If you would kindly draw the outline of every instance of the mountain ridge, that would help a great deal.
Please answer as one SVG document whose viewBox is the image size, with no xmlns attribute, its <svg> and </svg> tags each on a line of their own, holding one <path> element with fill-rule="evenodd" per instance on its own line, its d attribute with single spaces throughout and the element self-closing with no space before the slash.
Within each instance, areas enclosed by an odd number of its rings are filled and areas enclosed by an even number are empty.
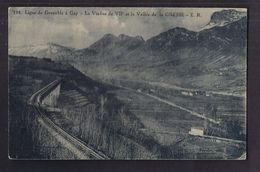
<svg viewBox="0 0 260 172">
<path fill-rule="evenodd" d="M 112 34 L 106 34 L 101 38 L 87 48 L 78 50 L 66 49 L 55 54 L 50 54 L 49 57 L 59 61 L 67 61 L 75 66 L 87 75 L 89 75 L 94 78 L 118 78 L 144 80 L 155 82 L 163 82 L 169 84 L 173 84 L 189 88 L 214 89 L 218 90 L 242 88 L 245 84 L 246 53 L 247 39 L 247 16 L 243 16 L 244 14 L 234 18 L 224 25 L 216 25 L 213 27 L 204 29 L 198 32 L 179 27 L 172 28 L 153 37 L 145 41 L 142 37 L 138 36 L 133 37 L 123 34 L 116 36 Z M 237 13 L 232 11 L 222 11 L 213 13 L 213 21 L 218 21 L 218 19 L 226 19 L 223 15 L 234 15 Z"/>
</svg>

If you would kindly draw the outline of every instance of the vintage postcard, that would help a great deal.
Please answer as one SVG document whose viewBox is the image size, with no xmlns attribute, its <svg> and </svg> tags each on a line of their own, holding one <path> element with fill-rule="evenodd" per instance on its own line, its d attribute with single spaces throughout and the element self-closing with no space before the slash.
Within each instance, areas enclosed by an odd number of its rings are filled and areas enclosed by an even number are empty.
<svg viewBox="0 0 260 172">
<path fill-rule="evenodd" d="M 9 159 L 55 159 L 69 160 L 73 159 L 130 160 L 242 160 L 246 159 L 246 134 L 247 44 L 247 8 L 199 8 L 97 7 L 10 7 L 8 17 L 9 105 Z"/>
</svg>

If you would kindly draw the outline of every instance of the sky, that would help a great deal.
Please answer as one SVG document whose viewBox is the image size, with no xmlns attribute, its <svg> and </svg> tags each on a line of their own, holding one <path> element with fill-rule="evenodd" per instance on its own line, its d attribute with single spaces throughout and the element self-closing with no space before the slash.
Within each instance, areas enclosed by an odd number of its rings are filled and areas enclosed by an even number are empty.
<svg viewBox="0 0 260 172">
<path fill-rule="evenodd" d="M 9 8 L 8 25 L 9 39 L 8 44 L 10 48 L 18 47 L 43 45 L 50 42 L 78 49 L 85 48 L 87 47 L 108 33 L 116 35 L 125 34 L 131 36 L 141 36 L 146 40 L 163 32 L 176 27 L 183 27 L 194 31 L 198 31 L 210 21 L 210 17 L 214 12 L 223 10 L 223 8 L 117 8 L 74 7 L 11 7 Z M 151 16 L 138 16 L 138 13 L 147 13 Z M 122 11 L 122 16 L 115 15 L 117 11 Z M 107 15 L 95 15 L 101 12 Z M 182 14 L 185 16 L 176 16 L 176 14 Z M 243 11 L 246 9 L 238 9 L 237 10 Z M 156 16 L 152 16 L 152 14 L 156 14 Z M 199 12 L 199 17 L 196 16 Z M 191 18 L 191 12 L 193 15 Z"/>
</svg>

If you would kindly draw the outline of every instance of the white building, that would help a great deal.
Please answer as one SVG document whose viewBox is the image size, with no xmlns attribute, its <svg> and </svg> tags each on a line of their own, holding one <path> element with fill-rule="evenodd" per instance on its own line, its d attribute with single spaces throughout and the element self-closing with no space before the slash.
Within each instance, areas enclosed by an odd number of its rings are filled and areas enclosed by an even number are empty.
<svg viewBox="0 0 260 172">
<path fill-rule="evenodd" d="M 193 93 L 191 92 L 181 91 L 181 94 L 187 96 L 193 96 Z"/>
<path fill-rule="evenodd" d="M 189 92 L 183 91 L 181 91 L 181 94 L 187 96 L 189 96 Z"/>
<path fill-rule="evenodd" d="M 203 136 L 204 134 L 204 128 L 200 127 L 191 127 L 191 130 L 189 132 L 190 135 L 199 136 Z"/>
</svg>

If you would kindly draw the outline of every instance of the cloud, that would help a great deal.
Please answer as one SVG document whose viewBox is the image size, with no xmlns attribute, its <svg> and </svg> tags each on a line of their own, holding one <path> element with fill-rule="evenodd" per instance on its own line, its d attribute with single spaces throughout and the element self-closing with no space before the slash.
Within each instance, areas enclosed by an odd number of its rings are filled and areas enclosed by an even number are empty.
<svg viewBox="0 0 260 172">
<path fill-rule="evenodd" d="M 74 32 L 82 34 L 88 35 L 89 31 L 85 28 L 82 22 L 79 22 L 75 23 L 73 26 L 72 24 L 72 28 L 73 32 Z"/>
</svg>

